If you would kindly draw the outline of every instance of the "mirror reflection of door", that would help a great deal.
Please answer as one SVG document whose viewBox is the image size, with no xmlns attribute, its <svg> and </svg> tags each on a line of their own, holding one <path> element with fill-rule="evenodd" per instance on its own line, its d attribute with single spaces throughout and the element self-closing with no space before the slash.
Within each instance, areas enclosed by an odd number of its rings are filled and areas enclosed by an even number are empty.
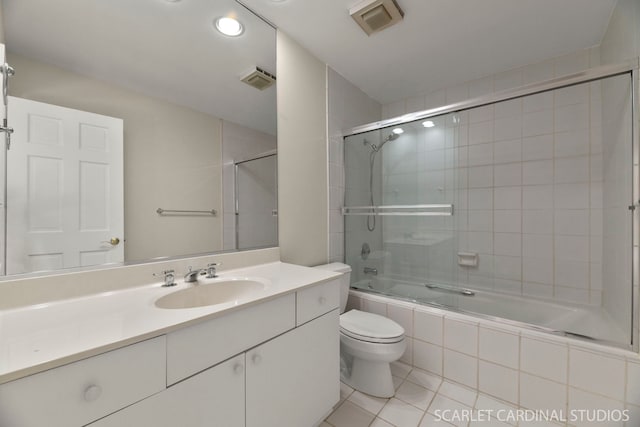
<svg viewBox="0 0 640 427">
<path fill-rule="evenodd" d="M 244 249 L 273 246 L 277 245 L 277 154 L 271 154 L 237 163 L 236 164 L 236 235 L 237 249 Z"/>
<path fill-rule="evenodd" d="M 112 263 L 124 261 L 123 230 L 123 121 L 120 119 L 14 97 L 9 97 L 9 105 L 14 132 L 7 160 L 7 274 L 11 274 Z"/>
</svg>

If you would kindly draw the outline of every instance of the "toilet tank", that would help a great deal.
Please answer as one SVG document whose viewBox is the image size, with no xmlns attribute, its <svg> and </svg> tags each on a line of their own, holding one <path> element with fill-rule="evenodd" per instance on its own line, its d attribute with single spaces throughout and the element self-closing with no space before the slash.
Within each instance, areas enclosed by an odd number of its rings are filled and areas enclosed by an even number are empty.
<svg viewBox="0 0 640 427">
<path fill-rule="evenodd" d="M 340 282 L 340 313 L 344 313 L 346 307 L 350 284 L 350 276 L 352 270 L 350 266 L 342 263 L 333 263 L 321 265 L 314 267 L 325 270 L 342 273 L 342 276 L 339 278 Z"/>
</svg>

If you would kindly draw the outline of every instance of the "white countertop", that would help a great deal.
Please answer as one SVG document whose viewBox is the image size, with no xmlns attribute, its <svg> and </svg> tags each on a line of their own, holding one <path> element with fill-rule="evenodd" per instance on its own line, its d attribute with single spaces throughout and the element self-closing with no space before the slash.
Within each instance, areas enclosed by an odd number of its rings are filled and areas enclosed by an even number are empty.
<svg viewBox="0 0 640 427">
<path fill-rule="evenodd" d="M 160 283 L 21 308 L 0 311 L 0 384 L 167 333 L 176 329 L 296 291 L 307 286 L 337 278 L 340 273 L 277 262 L 239 269 L 219 272 L 219 279 L 235 277 L 266 279 L 269 283 L 263 290 L 241 300 L 209 306 L 185 309 L 161 309 L 154 305 L 155 300 L 165 295 L 195 285 L 179 280 L 176 287 L 162 287 Z M 200 278 L 200 283 L 207 283 L 207 279 Z"/>
</svg>

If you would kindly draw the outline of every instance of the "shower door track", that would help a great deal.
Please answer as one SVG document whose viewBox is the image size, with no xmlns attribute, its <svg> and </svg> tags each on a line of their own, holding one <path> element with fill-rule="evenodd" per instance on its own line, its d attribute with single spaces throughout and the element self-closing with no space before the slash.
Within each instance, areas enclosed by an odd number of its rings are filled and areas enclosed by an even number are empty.
<svg viewBox="0 0 640 427">
<path fill-rule="evenodd" d="M 426 110 L 410 113 L 404 115 L 343 130 L 342 135 L 346 137 L 377 130 L 410 122 L 474 108 L 545 92 L 615 76 L 631 73 L 639 68 L 639 58 L 634 58 L 618 64 L 595 67 L 587 70 L 510 89 L 479 97 Z"/>
</svg>

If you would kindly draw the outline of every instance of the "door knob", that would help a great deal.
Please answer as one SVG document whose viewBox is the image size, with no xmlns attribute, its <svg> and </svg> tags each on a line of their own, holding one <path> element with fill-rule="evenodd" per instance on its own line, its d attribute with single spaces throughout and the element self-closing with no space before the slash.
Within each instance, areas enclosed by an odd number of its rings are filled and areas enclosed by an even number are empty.
<svg viewBox="0 0 640 427">
<path fill-rule="evenodd" d="M 118 237 L 114 237 L 107 241 L 103 241 L 100 243 L 107 243 L 113 246 L 117 246 L 120 242 L 120 240 Z"/>
</svg>

